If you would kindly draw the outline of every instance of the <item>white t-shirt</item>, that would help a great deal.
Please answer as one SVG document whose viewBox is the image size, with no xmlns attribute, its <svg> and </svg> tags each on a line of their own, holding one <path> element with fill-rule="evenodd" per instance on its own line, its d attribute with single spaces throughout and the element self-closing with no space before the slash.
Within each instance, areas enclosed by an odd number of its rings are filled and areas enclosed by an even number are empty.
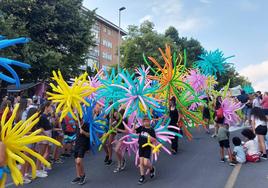
<svg viewBox="0 0 268 188">
<path fill-rule="evenodd" d="M 244 145 L 244 147 L 246 148 L 246 152 L 249 156 L 250 155 L 258 154 L 258 146 L 256 141 L 254 140 L 251 140 L 247 141 Z"/>
<path fill-rule="evenodd" d="M 237 153 L 236 154 L 236 158 L 237 162 L 241 163 L 245 163 L 246 162 L 246 158 L 244 150 L 242 146 L 235 146 L 233 152 Z"/>
<path fill-rule="evenodd" d="M 261 125 L 263 126 L 267 126 L 267 123 L 266 122 L 256 118 L 252 117 L 252 121 L 255 121 L 255 128 L 256 128 Z"/>
<path fill-rule="evenodd" d="M 259 99 L 258 97 L 254 99 L 253 102 L 253 107 L 257 107 L 262 108 L 260 97 Z"/>
</svg>

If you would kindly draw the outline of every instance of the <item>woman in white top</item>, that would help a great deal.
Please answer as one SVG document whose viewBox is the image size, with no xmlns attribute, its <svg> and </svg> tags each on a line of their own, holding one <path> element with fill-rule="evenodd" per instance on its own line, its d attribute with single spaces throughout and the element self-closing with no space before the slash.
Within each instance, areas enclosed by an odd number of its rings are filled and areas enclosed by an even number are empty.
<svg viewBox="0 0 268 188">
<path fill-rule="evenodd" d="M 253 104 L 253 108 L 254 107 L 262 108 L 261 101 L 262 103 L 260 96 L 259 98 L 258 94 L 254 94 Z"/>
<path fill-rule="evenodd" d="M 262 109 L 257 107 L 254 107 L 251 112 L 252 124 L 252 128 L 253 132 L 257 135 L 258 141 L 259 149 L 262 153 L 261 158 L 266 159 L 267 159 L 266 149 L 265 142 L 265 136 L 267 133 L 267 119 Z"/>
</svg>

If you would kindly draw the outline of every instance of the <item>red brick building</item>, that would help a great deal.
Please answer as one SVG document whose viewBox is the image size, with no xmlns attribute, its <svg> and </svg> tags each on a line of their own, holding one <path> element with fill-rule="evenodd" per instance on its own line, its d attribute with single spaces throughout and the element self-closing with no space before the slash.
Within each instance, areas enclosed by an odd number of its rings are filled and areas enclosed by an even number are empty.
<svg viewBox="0 0 268 188">
<path fill-rule="evenodd" d="M 116 65 L 118 62 L 118 43 L 119 27 L 113 23 L 106 19 L 96 14 L 96 21 L 92 29 L 92 31 L 95 37 L 96 45 L 96 46 L 91 48 L 89 52 L 89 58 L 87 64 L 87 66 L 93 67 L 94 63 L 95 64 L 99 67 L 105 66 L 108 67 L 112 65 Z M 121 29 L 120 32 L 120 38 L 121 40 L 123 36 L 127 35 L 127 33 Z M 85 12 L 89 9 L 84 8 Z"/>
</svg>

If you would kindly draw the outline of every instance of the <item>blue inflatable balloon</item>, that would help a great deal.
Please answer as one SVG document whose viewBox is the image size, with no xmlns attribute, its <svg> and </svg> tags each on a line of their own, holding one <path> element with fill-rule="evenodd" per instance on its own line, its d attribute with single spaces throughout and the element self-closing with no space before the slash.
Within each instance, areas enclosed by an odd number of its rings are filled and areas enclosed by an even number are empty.
<svg viewBox="0 0 268 188">
<path fill-rule="evenodd" d="M 20 67 L 25 69 L 29 69 L 30 67 L 30 65 L 17 61 L 5 58 L 0 57 L 0 66 L 1 66 L 9 72 L 12 76 L 12 77 L 6 75 L 2 73 L 0 73 L 0 79 L 13 84 L 16 84 L 16 88 L 20 86 L 20 81 L 19 77 L 13 68 L 11 67 L 12 65 Z M 0 37 L 0 49 L 4 49 L 3 48 L 18 44 L 21 44 L 29 42 L 29 39 L 23 37 L 15 39 L 4 39 L 4 38 L 1 34 Z"/>
</svg>

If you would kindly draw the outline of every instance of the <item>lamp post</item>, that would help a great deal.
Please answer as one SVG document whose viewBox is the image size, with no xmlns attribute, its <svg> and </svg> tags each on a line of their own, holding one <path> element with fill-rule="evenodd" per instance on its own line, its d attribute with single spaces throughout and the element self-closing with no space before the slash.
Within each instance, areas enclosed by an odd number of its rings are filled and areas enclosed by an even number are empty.
<svg viewBox="0 0 268 188">
<path fill-rule="evenodd" d="M 120 69 L 120 49 L 121 35 L 120 36 L 121 28 L 121 11 L 125 10 L 126 8 L 125 7 L 121 7 L 120 9 L 119 7 L 119 26 L 118 31 L 119 29 L 118 34 L 118 73 Z"/>
</svg>

